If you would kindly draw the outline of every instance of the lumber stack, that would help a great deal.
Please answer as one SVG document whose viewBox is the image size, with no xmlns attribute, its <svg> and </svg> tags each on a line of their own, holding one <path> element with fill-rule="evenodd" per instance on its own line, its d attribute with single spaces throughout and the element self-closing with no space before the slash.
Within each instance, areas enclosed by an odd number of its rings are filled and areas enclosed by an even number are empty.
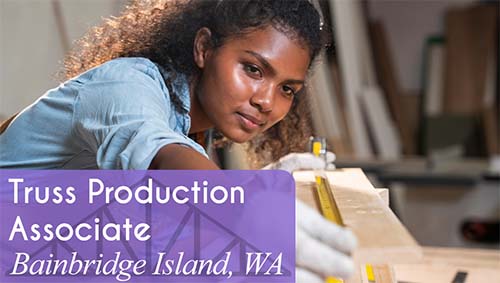
<svg viewBox="0 0 500 283">
<path fill-rule="evenodd" d="M 393 51 L 401 45 L 391 46 L 386 28 L 380 20 L 371 20 L 368 7 L 357 1 L 330 1 L 331 17 L 330 25 L 334 28 L 335 54 L 331 55 L 328 70 L 321 71 L 323 78 L 322 83 L 315 83 L 313 96 L 321 92 L 321 101 L 312 103 L 321 106 L 325 96 L 330 95 L 336 106 L 323 108 L 324 115 L 313 109 L 316 134 L 328 137 L 335 153 L 345 159 L 359 159 L 398 160 L 403 155 L 429 155 L 451 152 L 449 148 L 458 148 L 456 157 L 485 157 L 500 154 L 500 101 L 499 88 L 498 3 L 476 3 L 469 5 L 450 5 L 443 18 L 444 26 L 442 34 L 431 34 L 426 42 L 422 42 L 423 48 L 421 90 L 406 89 L 400 84 Z M 403 98 L 417 91 L 418 100 Z M 408 107 L 407 101 L 413 101 Z"/>
</svg>

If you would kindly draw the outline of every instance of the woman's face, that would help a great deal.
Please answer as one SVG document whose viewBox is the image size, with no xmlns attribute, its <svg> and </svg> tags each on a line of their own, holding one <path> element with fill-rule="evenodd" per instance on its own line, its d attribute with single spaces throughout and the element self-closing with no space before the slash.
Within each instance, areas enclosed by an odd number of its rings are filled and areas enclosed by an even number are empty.
<svg viewBox="0 0 500 283">
<path fill-rule="evenodd" d="M 222 46 L 215 48 L 206 47 L 210 32 L 204 29 L 205 43 L 202 34 L 198 33 L 194 48 L 195 60 L 202 73 L 197 87 L 196 96 L 197 100 L 193 99 L 194 106 L 191 114 L 194 121 L 204 121 L 217 128 L 228 138 L 236 142 L 245 142 L 269 128 L 285 117 L 290 109 L 295 93 L 299 92 L 303 86 L 310 60 L 309 51 L 294 40 L 289 39 L 286 35 L 269 25 L 268 27 L 250 32 L 242 36 L 227 39 Z"/>
</svg>

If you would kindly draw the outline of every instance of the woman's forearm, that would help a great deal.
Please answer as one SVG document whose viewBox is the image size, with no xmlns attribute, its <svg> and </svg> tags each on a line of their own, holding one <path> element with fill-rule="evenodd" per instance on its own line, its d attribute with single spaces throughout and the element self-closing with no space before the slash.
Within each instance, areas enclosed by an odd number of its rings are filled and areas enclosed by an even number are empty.
<svg viewBox="0 0 500 283">
<path fill-rule="evenodd" d="M 220 169 L 217 165 L 195 150 L 186 146 L 181 145 L 177 144 L 170 144 L 161 148 L 153 159 L 150 165 L 149 169 L 182 170 L 216 170 Z"/>
</svg>

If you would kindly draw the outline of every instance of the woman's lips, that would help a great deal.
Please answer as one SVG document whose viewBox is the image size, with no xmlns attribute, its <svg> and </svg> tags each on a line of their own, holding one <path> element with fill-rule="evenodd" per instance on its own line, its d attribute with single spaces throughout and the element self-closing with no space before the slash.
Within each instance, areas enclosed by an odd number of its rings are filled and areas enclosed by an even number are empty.
<svg viewBox="0 0 500 283">
<path fill-rule="evenodd" d="M 255 130 L 259 128 L 265 124 L 266 123 L 250 115 L 243 113 L 237 112 L 237 115 L 243 127 L 249 130 Z"/>
</svg>

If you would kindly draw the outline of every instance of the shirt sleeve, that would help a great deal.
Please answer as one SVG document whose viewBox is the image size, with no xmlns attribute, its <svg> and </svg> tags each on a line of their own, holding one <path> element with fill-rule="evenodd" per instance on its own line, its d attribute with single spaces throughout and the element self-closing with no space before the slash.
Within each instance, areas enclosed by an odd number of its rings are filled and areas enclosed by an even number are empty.
<svg viewBox="0 0 500 283">
<path fill-rule="evenodd" d="M 125 80 L 92 80 L 83 85 L 74 106 L 73 129 L 74 134 L 84 148 L 95 153 L 97 166 L 102 169 L 147 169 L 157 152 L 164 146 L 168 144 L 180 144 L 191 147 L 206 156 L 202 147 L 182 133 L 174 123 L 179 123 L 169 100 L 156 82 L 146 74 L 138 74 L 137 72 Z"/>
</svg>

